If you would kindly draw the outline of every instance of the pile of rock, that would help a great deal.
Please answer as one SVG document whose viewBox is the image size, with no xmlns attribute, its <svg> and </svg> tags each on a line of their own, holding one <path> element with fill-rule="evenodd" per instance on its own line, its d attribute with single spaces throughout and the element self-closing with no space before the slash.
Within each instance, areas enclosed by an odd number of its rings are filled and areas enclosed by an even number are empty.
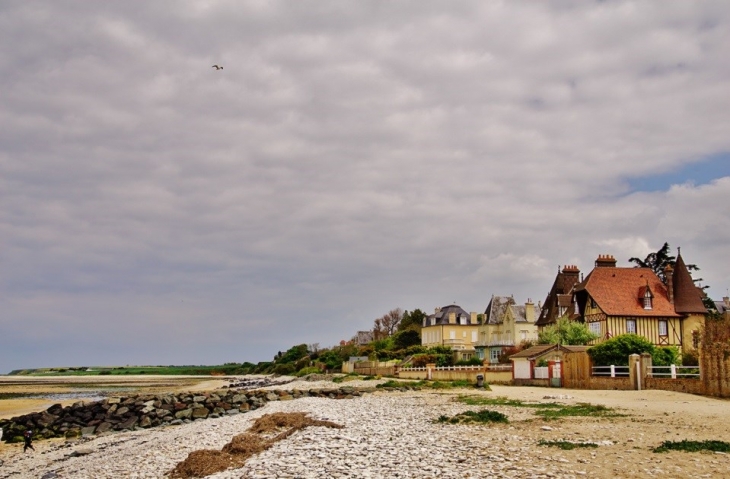
<svg viewBox="0 0 730 479">
<path fill-rule="evenodd" d="M 298 390 L 258 390 L 252 391 L 232 390 L 204 393 L 186 393 L 162 395 L 135 395 L 124 397 L 112 397 L 96 402 L 79 402 L 67 407 L 56 404 L 44 411 L 0 421 L 0 428 L 4 430 L 3 440 L 7 442 L 22 442 L 23 430 L 33 429 L 37 438 L 74 437 L 118 431 L 186 423 L 196 420 L 239 414 L 262 407 L 269 401 L 293 400 L 302 397 L 325 397 L 335 399 L 345 399 L 371 392 L 375 388 L 356 388 L 344 386 L 337 388 Z"/>
</svg>

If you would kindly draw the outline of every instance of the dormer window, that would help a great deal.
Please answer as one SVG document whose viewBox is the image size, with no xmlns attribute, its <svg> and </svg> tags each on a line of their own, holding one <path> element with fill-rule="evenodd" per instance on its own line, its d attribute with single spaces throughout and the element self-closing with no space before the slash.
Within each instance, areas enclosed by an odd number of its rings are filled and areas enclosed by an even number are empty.
<svg viewBox="0 0 730 479">
<path fill-rule="evenodd" d="M 648 283 L 643 292 L 643 298 L 642 296 L 644 310 L 652 310 L 653 308 L 653 295 L 648 285 Z"/>
<path fill-rule="evenodd" d="M 463 315 L 461 316 L 460 317 L 460 324 L 462 325 L 466 325 L 467 323 L 467 317 Z"/>
</svg>

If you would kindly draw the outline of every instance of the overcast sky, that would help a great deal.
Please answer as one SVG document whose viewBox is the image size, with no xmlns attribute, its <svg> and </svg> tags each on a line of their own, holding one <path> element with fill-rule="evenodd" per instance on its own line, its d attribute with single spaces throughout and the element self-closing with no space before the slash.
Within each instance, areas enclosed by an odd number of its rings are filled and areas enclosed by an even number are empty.
<svg viewBox="0 0 730 479">
<path fill-rule="evenodd" d="M 720 300 L 730 286 L 730 5 L 724 1 L 589 2 L 273 1 L 18 1 L 1 2 L 0 8 L 0 373 L 23 367 L 78 365 L 191 364 L 271 360 L 276 352 L 304 342 L 330 346 L 372 327 L 373 320 L 395 307 L 428 311 L 454 302 L 468 311 L 483 312 L 493 294 L 543 302 L 560 264 L 574 264 L 588 274 L 598 254 L 613 254 L 622 267 L 669 242 L 688 263 L 696 263 L 712 297 Z"/>
</svg>

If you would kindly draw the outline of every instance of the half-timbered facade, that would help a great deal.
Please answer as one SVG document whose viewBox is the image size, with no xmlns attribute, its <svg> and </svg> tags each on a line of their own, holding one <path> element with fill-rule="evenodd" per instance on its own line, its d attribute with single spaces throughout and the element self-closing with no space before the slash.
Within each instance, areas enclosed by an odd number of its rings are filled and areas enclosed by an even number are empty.
<svg viewBox="0 0 730 479">
<path fill-rule="evenodd" d="M 587 277 L 573 288 L 573 311 L 579 319 L 587 324 L 590 330 L 600 337 L 592 343 L 596 344 L 613 336 L 630 333 L 640 335 L 658 346 L 677 346 L 683 351 L 694 349 L 698 346 L 699 332 L 707 312 L 702 302 L 699 290 L 695 286 L 680 254 L 673 270 L 666 270 L 667 285 L 649 268 L 616 267 L 616 261 L 613 256 L 601 255 L 596 262 L 595 267 Z"/>
</svg>

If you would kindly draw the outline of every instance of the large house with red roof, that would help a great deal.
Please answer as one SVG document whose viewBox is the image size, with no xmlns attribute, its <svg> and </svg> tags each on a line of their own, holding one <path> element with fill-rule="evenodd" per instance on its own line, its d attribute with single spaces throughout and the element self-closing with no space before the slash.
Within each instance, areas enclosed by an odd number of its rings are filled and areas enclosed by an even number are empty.
<svg viewBox="0 0 730 479">
<path fill-rule="evenodd" d="M 673 271 L 669 266 L 665 272 L 666 284 L 649 268 L 617 267 L 615 257 L 608 255 L 599 255 L 594 268 L 582 281 L 573 283 L 570 291 L 571 299 L 570 310 L 564 311 L 573 319 L 586 323 L 591 331 L 599 336 L 594 345 L 615 335 L 633 333 L 645 337 L 657 346 L 678 346 L 684 352 L 695 349 L 698 344 L 700 330 L 708 313 L 703 303 L 700 290 L 696 287 L 680 253 L 679 253 Z M 551 302 L 559 309 L 567 301 L 556 293 L 553 298 L 549 295 L 543 310 Z M 554 322 L 556 313 L 542 315 L 537 325 L 543 327 Z M 576 268 L 568 274 L 578 273 Z"/>
</svg>

